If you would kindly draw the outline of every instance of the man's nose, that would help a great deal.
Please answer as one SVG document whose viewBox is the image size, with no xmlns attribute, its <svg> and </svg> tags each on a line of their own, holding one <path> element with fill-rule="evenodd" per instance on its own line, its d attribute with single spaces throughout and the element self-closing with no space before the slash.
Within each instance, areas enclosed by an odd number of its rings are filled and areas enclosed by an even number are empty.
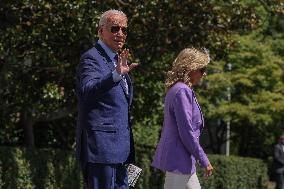
<svg viewBox="0 0 284 189">
<path fill-rule="evenodd" d="M 118 36 L 124 36 L 123 31 L 122 33 L 122 29 L 121 27 L 117 33 L 120 35 Z"/>
</svg>

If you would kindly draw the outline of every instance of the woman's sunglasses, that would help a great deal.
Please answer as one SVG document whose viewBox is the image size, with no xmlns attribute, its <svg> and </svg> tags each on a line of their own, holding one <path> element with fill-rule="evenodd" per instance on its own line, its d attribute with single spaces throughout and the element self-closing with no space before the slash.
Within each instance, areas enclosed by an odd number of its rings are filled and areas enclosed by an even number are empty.
<svg viewBox="0 0 284 189">
<path fill-rule="evenodd" d="M 206 71 L 206 68 L 203 68 L 199 69 L 199 70 L 203 75 Z"/>
<path fill-rule="evenodd" d="M 113 26 L 111 26 L 111 33 L 115 34 L 116 33 L 117 33 L 121 30 L 124 35 L 127 35 L 128 31 L 127 27 Z"/>
</svg>

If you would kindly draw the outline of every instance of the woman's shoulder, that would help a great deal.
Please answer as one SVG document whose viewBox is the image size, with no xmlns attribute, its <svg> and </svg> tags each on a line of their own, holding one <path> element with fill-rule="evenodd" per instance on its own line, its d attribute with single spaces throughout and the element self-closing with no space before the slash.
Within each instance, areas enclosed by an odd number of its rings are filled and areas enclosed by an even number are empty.
<svg viewBox="0 0 284 189">
<path fill-rule="evenodd" d="M 176 93 L 180 91 L 189 92 L 190 92 L 191 94 L 192 90 L 189 86 L 182 82 L 178 82 L 174 84 L 170 89 L 171 90 L 176 92 Z"/>
<path fill-rule="evenodd" d="M 175 97 L 181 95 L 183 96 L 184 94 L 191 95 L 192 95 L 192 89 L 187 85 L 181 82 L 178 82 L 175 84 L 168 90 L 167 95 L 168 97 L 172 96 L 170 97 Z"/>
</svg>

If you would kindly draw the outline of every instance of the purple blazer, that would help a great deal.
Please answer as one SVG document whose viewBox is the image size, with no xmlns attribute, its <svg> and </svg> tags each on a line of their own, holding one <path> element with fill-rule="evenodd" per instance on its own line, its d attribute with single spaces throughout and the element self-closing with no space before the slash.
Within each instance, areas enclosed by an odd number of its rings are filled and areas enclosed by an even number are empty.
<svg viewBox="0 0 284 189">
<path fill-rule="evenodd" d="M 164 122 L 160 140 L 157 146 L 152 166 L 163 171 L 173 172 L 179 174 L 192 174 L 196 172 L 196 168 L 195 166 L 197 160 L 203 168 L 207 167 L 209 165 L 209 161 L 207 157 L 199 143 L 199 137 L 203 127 L 204 127 L 204 121 L 202 113 L 193 90 L 183 83 L 178 82 L 170 88 L 167 93 L 165 98 L 164 117 Z"/>
</svg>

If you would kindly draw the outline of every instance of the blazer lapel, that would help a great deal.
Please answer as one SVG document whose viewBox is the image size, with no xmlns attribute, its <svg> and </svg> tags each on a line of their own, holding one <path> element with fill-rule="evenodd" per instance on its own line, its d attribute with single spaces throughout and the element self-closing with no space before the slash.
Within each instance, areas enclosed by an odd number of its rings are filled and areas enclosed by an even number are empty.
<svg viewBox="0 0 284 189">
<path fill-rule="evenodd" d="M 194 91 L 192 89 L 193 95 L 194 101 L 195 101 L 197 105 L 201 115 L 202 122 L 202 126 L 201 131 L 204 127 L 204 117 L 202 112 L 201 107 L 200 107 L 198 102 Z"/>
<path fill-rule="evenodd" d="M 115 68 L 114 64 L 111 59 L 107 54 L 104 49 L 103 49 L 99 43 L 97 43 L 96 42 L 95 47 L 99 53 L 106 61 L 105 61 L 108 66 L 109 67 L 112 72 Z"/>
<path fill-rule="evenodd" d="M 133 87 L 131 79 L 128 73 L 127 75 L 126 73 L 125 77 L 127 82 L 128 88 L 128 95 L 125 96 L 127 96 L 129 101 L 129 105 L 131 105 L 133 97 Z"/>
</svg>

